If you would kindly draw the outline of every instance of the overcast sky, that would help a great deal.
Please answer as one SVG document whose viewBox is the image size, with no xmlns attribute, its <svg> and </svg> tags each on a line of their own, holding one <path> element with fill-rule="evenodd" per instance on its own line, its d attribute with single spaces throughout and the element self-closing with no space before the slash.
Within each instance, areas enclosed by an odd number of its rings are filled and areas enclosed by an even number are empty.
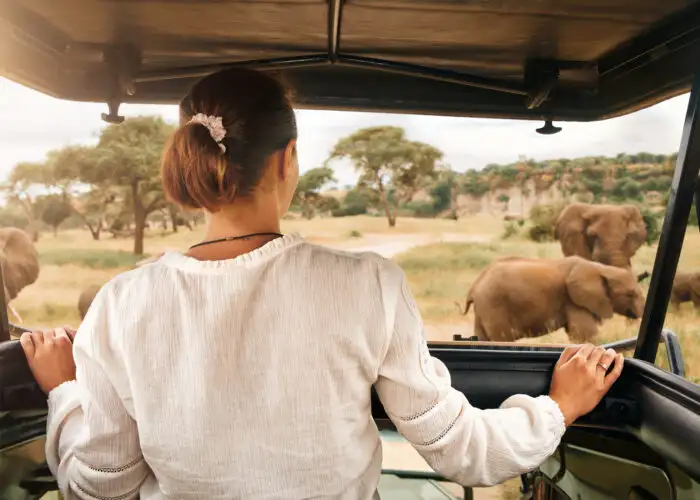
<svg viewBox="0 0 700 500">
<path fill-rule="evenodd" d="M 516 161 L 519 155 L 537 159 L 640 152 L 669 153 L 676 151 L 679 145 L 684 114 L 688 99 L 687 94 L 634 114 L 597 123 L 558 123 L 564 129 L 555 136 L 543 136 L 534 132 L 541 122 L 361 113 L 298 110 L 300 164 L 302 171 L 321 164 L 337 140 L 362 127 L 381 125 L 404 126 L 410 139 L 431 143 L 445 152 L 447 162 L 456 170 L 479 169 L 489 163 L 506 163 Z M 22 161 L 41 161 L 49 150 L 69 144 L 94 142 L 100 129 L 105 126 L 100 114 L 106 111 L 106 104 L 91 104 L 57 100 L 4 79 L 0 78 L 0 179 L 4 179 L 15 164 Z M 122 115 L 159 114 L 172 121 L 177 119 L 176 106 L 125 105 L 121 109 Z M 355 175 L 350 167 L 342 166 L 335 172 L 340 185 L 354 183 Z"/>
</svg>

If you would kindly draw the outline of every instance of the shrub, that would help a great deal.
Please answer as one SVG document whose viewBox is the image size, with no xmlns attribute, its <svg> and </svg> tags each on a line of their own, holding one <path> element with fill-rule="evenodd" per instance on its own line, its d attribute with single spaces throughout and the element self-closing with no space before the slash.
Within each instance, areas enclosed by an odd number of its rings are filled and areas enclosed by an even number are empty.
<svg viewBox="0 0 700 500">
<path fill-rule="evenodd" d="M 639 207 L 647 232 L 646 243 L 650 245 L 654 244 L 658 239 L 660 235 L 662 222 L 663 222 L 663 213 L 651 210 L 647 207 L 641 206 Z"/>
<path fill-rule="evenodd" d="M 435 216 L 435 208 L 432 202 L 417 201 L 413 201 L 406 204 L 403 208 L 411 212 L 414 216 L 418 217 L 422 217 L 426 218 Z"/>
<path fill-rule="evenodd" d="M 438 213 L 448 209 L 450 207 L 452 199 L 452 181 L 444 181 L 436 184 L 431 191 L 431 196 L 433 200 L 433 212 Z"/>
<path fill-rule="evenodd" d="M 332 210 L 331 213 L 333 217 L 340 217 L 360 215 L 366 213 L 366 208 L 359 206 L 346 206 L 335 210 Z"/>
<path fill-rule="evenodd" d="M 363 235 L 360 231 L 356 230 L 351 230 L 348 234 L 349 237 L 352 238 L 361 238 Z"/>
<path fill-rule="evenodd" d="M 504 230 L 501 236 L 502 239 L 508 239 L 519 235 L 520 231 L 520 227 L 522 227 L 521 221 L 506 221 L 504 224 Z"/>
<path fill-rule="evenodd" d="M 548 204 L 540 204 L 533 206 L 529 213 L 529 217 L 531 225 L 528 229 L 526 234 L 529 239 L 536 242 L 541 242 L 554 241 L 555 237 L 555 228 L 557 219 L 567 203 L 562 201 Z"/>
<path fill-rule="evenodd" d="M 526 233 L 528 238 L 529 239 L 535 242 L 540 243 L 546 242 L 554 240 L 554 233 L 553 228 L 541 225 L 536 225 L 529 227 Z"/>
</svg>

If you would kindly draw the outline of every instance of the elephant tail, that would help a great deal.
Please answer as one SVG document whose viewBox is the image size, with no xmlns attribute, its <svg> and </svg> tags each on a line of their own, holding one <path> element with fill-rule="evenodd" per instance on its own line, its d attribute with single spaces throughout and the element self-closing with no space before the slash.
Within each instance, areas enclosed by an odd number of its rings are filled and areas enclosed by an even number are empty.
<svg viewBox="0 0 700 500">
<path fill-rule="evenodd" d="M 470 291 L 466 299 L 465 305 L 463 310 L 460 303 L 455 302 L 455 303 L 459 309 L 461 314 L 465 316 L 467 315 L 470 309 L 473 302 L 473 299 Z"/>
</svg>

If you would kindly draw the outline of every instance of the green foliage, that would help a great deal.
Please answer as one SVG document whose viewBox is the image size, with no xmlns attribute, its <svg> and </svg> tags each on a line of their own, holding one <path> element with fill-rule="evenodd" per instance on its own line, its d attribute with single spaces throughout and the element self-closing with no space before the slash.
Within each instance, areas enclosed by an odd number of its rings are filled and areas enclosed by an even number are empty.
<svg viewBox="0 0 700 500">
<path fill-rule="evenodd" d="M 434 178 L 443 155 L 441 151 L 431 145 L 407 139 L 403 128 L 390 126 L 381 126 L 362 129 L 337 142 L 328 160 L 341 159 L 349 159 L 360 175 L 358 185 L 375 191 L 391 226 L 395 225 L 395 206 L 410 201 L 426 179 Z M 389 199 L 388 191 L 393 189 L 393 200 Z"/>
<path fill-rule="evenodd" d="M 55 233 L 58 228 L 72 213 L 72 208 L 66 197 L 58 195 L 49 195 L 38 200 L 41 208 L 41 217 L 42 221 L 53 228 Z"/>
<path fill-rule="evenodd" d="M 642 217 L 643 218 L 647 233 L 646 242 L 649 246 L 657 242 L 661 232 L 661 228 L 663 221 L 663 213 L 658 211 L 654 211 L 644 206 L 639 206 Z"/>
<path fill-rule="evenodd" d="M 433 201 L 433 213 L 439 213 L 447 209 L 451 206 L 452 200 L 452 194 L 453 182 L 450 178 L 449 180 L 443 180 L 437 183 L 432 189 L 430 193 Z"/>
<path fill-rule="evenodd" d="M 370 190 L 361 187 L 357 187 L 348 191 L 345 197 L 342 201 L 339 208 L 332 210 L 332 215 L 335 217 L 339 217 L 366 214 L 369 208 L 374 205 L 376 195 Z"/>
<path fill-rule="evenodd" d="M 363 235 L 360 231 L 356 230 L 351 230 L 348 234 L 349 237 L 352 238 L 361 238 Z"/>
<path fill-rule="evenodd" d="M 328 201 L 325 197 L 321 196 L 320 192 L 325 185 L 335 180 L 333 170 L 327 166 L 311 169 L 300 176 L 293 201 L 294 204 L 300 207 L 303 216 L 308 219 L 312 219 L 317 210 L 327 211 L 339 208 L 339 206 L 332 206 L 332 202 Z M 326 210 L 321 208 L 322 203 Z"/>
<path fill-rule="evenodd" d="M 463 174 L 458 183 L 458 191 L 463 194 L 470 195 L 479 198 L 486 194 L 490 189 L 488 181 L 482 173 L 485 171 L 480 172 L 475 170 L 470 170 Z"/>
<path fill-rule="evenodd" d="M 320 211 L 325 213 L 340 209 L 341 205 L 340 201 L 334 197 L 330 196 L 322 196 L 319 200 L 317 204 L 317 209 Z"/>
<path fill-rule="evenodd" d="M 502 239 L 509 239 L 518 236 L 520 232 L 520 228 L 522 227 L 522 221 L 506 221 L 504 224 L 504 230 L 501 236 Z"/>
<path fill-rule="evenodd" d="M 533 241 L 540 242 L 554 241 L 555 237 L 555 228 L 557 219 L 566 204 L 565 202 L 556 202 L 548 204 L 539 204 L 532 207 L 529 214 L 530 225 L 526 232 L 528 238 Z"/>
<path fill-rule="evenodd" d="M 629 200 L 643 201 L 643 198 L 640 184 L 631 178 L 626 177 L 617 180 L 611 192 L 611 200 L 621 202 Z"/>
<path fill-rule="evenodd" d="M 39 259 L 41 265 L 54 265 L 58 266 L 75 265 L 92 269 L 98 269 L 102 270 L 111 269 L 127 268 L 131 267 L 144 258 L 144 256 L 137 256 L 132 253 L 121 251 L 111 250 L 59 248 L 40 252 Z"/>
<path fill-rule="evenodd" d="M 643 192 L 653 191 L 664 192 L 668 192 L 670 189 L 672 181 L 672 176 L 662 175 L 660 176 L 648 178 L 642 183 L 640 187 Z"/>
<path fill-rule="evenodd" d="M 426 218 L 435 216 L 436 212 L 434 203 L 425 201 L 413 201 L 404 205 L 403 208 L 410 212 L 413 216 L 418 217 Z"/>
</svg>

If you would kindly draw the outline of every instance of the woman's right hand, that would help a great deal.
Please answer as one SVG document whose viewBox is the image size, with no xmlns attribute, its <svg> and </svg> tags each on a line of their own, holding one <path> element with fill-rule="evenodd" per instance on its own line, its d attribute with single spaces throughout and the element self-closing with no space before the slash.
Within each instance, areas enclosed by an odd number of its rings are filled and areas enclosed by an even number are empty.
<svg viewBox="0 0 700 500">
<path fill-rule="evenodd" d="M 595 408 L 621 374 L 624 361 L 622 354 L 616 354 L 615 350 L 596 347 L 590 344 L 571 346 L 566 348 L 555 366 L 549 395 L 559 406 L 564 416 L 567 427 L 573 423 L 577 418 L 590 412 Z M 614 369 L 606 375 L 609 367 L 614 364 Z"/>
</svg>

